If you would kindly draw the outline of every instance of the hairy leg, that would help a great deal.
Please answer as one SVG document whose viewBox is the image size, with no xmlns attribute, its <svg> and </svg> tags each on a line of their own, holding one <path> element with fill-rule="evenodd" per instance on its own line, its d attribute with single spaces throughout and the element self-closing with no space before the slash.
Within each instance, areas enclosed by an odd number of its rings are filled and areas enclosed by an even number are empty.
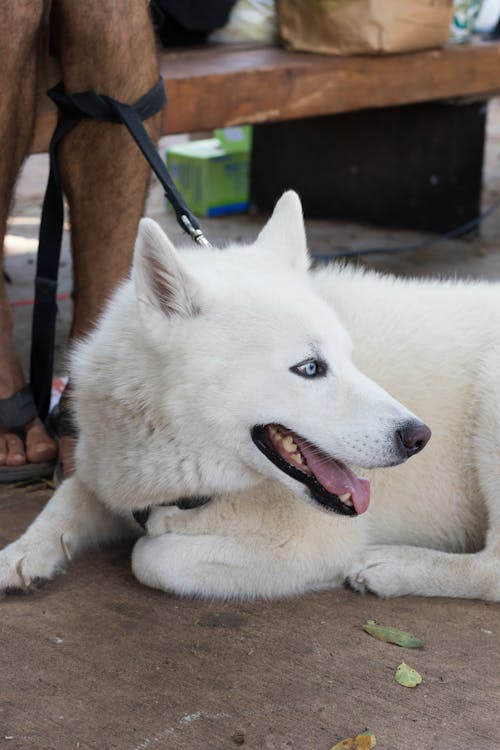
<svg viewBox="0 0 500 750">
<path fill-rule="evenodd" d="M 149 167 L 124 126 L 93 120 L 87 120 L 80 123 L 62 142 L 60 148 L 60 167 L 65 192 L 70 206 L 74 277 L 74 315 L 71 337 L 78 338 L 86 335 L 94 326 L 110 295 L 119 283 L 129 272 L 138 223 L 142 213 L 149 179 Z M 143 0 L 115 0 L 105 3 L 95 1 L 80 3 L 75 0 L 54 0 L 53 19 L 53 33 L 55 46 L 62 65 L 64 85 L 68 93 L 92 89 L 126 103 L 133 103 L 154 85 L 158 77 L 156 47 L 147 3 Z M 60 449 L 66 477 L 73 472 L 74 438 L 68 437 L 61 440 Z M 161 115 L 157 115 L 145 124 L 154 141 L 159 136 Z"/>
<path fill-rule="evenodd" d="M 138 223 L 143 209 L 149 177 L 149 167 L 124 126 L 93 120 L 82 121 L 62 142 L 60 149 L 60 165 L 64 187 L 70 207 L 75 286 L 75 307 L 72 336 L 79 337 L 91 330 L 109 295 L 129 271 Z M 66 91 L 75 92 L 92 89 L 127 103 L 133 103 L 156 83 L 158 75 L 155 42 L 147 5 L 143 0 L 115 0 L 105 3 L 95 1 L 80 3 L 75 0 L 55 0 L 56 43 L 62 66 Z M 160 120 L 157 115 L 145 125 L 154 140 L 158 137 Z"/>
<path fill-rule="evenodd" d="M 27 152 L 32 135 L 36 102 L 37 62 L 38 41 L 44 6 L 43 0 L 17 0 L 13 2 L 1 0 L 0 56 L 1 60 L 0 74 L 0 159 L 2 166 L 0 173 L 0 270 L 2 265 L 5 231 L 12 193 L 18 171 Z M 0 425 L 0 466 L 17 466 L 29 462 L 41 462 L 55 458 L 56 447 L 39 420 L 35 419 L 26 426 L 24 443 L 18 435 L 9 432 Z M 14 349 L 11 311 L 6 292 L 3 275 L 0 271 L 0 399 L 6 399 L 14 395 L 25 383 L 21 366 Z"/>
</svg>

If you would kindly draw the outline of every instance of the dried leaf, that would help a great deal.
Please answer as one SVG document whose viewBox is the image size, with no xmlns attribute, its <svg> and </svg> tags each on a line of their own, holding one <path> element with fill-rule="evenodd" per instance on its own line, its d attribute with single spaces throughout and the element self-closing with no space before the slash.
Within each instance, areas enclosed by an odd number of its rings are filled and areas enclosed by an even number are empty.
<svg viewBox="0 0 500 750">
<path fill-rule="evenodd" d="M 372 636 L 385 642 L 408 648 L 420 648 L 425 645 L 424 641 L 417 638 L 411 633 L 388 626 L 381 625 L 370 619 L 365 622 L 363 629 Z"/>
<path fill-rule="evenodd" d="M 368 733 L 364 733 L 352 738 L 348 738 L 341 741 L 334 745 L 330 750 L 370 750 L 376 746 L 376 740 L 375 735 Z"/>
<path fill-rule="evenodd" d="M 416 670 L 408 665 L 403 661 L 397 668 L 395 672 L 395 680 L 402 686 L 410 688 L 414 688 L 422 682 L 422 677 Z"/>
</svg>

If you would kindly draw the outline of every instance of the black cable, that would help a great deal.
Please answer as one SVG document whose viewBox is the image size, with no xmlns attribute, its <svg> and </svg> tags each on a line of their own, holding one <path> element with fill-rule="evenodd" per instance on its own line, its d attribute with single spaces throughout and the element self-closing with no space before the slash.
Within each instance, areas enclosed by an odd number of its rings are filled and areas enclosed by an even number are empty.
<svg viewBox="0 0 500 750">
<path fill-rule="evenodd" d="M 382 247 L 375 247 L 356 250 L 342 250 L 329 254 L 313 255 L 313 262 L 327 262 L 337 259 L 359 257 L 373 255 L 393 255 L 421 250 L 444 242 L 468 233 L 482 222 L 495 211 L 500 207 L 500 200 L 477 217 L 462 225 L 444 234 L 429 239 L 423 240 L 392 248 Z"/>
</svg>

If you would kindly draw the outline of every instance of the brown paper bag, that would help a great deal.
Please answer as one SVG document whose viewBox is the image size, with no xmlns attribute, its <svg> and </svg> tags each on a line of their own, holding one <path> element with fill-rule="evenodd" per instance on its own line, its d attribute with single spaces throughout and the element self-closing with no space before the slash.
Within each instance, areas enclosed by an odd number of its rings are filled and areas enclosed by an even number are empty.
<svg viewBox="0 0 500 750">
<path fill-rule="evenodd" d="M 450 25 L 453 15 L 453 0 L 276 0 L 279 27 L 281 36 L 286 46 L 292 49 L 338 54 L 363 54 L 394 53 L 443 46 L 449 37 Z"/>
</svg>

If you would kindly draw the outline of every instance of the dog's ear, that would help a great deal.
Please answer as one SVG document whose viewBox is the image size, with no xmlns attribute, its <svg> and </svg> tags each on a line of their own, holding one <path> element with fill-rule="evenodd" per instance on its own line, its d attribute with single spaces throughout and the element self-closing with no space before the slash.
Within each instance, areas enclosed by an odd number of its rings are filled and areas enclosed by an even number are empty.
<svg viewBox="0 0 500 750">
<path fill-rule="evenodd" d="M 294 268 L 307 270 L 309 266 L 309 257 L 301 203 L 299 197 L 295 191 L 290 190 L 284 193 L 278 201 L 270 218 L 260 233 L 257 239 L 257 244 L 259 244 L 277 260 Z"/>
<path fill-rule="evenodd" d="M 146 318 L 159 313 L 167 317 L 173 316 L 190 317 L 196 315 L 199 311 L 196 301 L 198 289 L 198 285 L 185 268 L 180 257 L 175 248 L 158 224 L 151 219 L 143 218 L 140 223 L 135 248 L 132 275 L 139 305 Z"/>
</svg>

